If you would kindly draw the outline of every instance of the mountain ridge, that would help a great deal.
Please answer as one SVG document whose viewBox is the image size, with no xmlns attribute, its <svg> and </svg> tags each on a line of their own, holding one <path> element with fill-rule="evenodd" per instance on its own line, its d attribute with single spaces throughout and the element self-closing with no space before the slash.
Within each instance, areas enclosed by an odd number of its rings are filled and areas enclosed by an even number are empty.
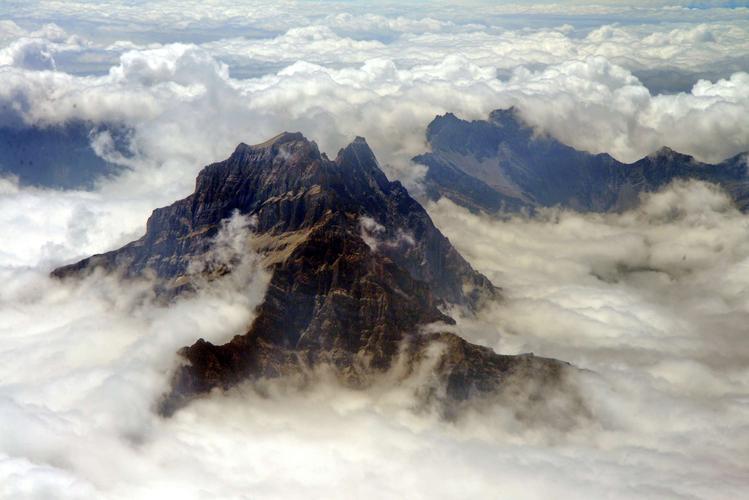
<svg viewBox="0 0 749 500">
<path fill-rule="evenodd" d="M 499 298 L 499 289 L 472 268 L 437 229 L 423 208 L 398 181 L 389 182 L 364 138 L 358 137 L 331 160 L 299 133 L 286 132 L 256 146 L 240 144 L 228 159 L 206 166 L 197 177 L 195 193 L 151 214 L 145 236 L 115 251 L 97 255 L 54 271 L 53 276 L 63 279 L 79 276 L 99 266 L 128 278 L 153 273 L 167 296 L 189 290 L 188 264 L 208 251 L 222 221 L 236 213 L 253 217 L 255 235 L 263 238 L 266 246 L 257 250 L 266 257 L 272 279 L 250 329 L 219 346 L 200 339 L 179 351 L 183 364 L 175 371 L 170 392 L 159 405 L 159 411 L 168 417 L 192 399 L 216 389 L 225 390 L 249 380 L 307 374 L 319 366 L 329 367 L 346 386 L 362 388 L 393 367 L 397 359 L 406 362 L 406 373 L 413 373 L 437 344 L 442 350 L 435 364 L 430 390 L 425 392 L 449 413 L 473 398 L 491 398 L 512 385 L 509 380 L 536 381 L 528 391 L 528 404 L 543 404 L 542 391 L 567 385 L 568 364 L 534 356 L 503 356 L 447 332 L 425 333 L 426 325 L 455 323 L 443 310 L 450 303 L 469 310 L 478 310 L 484 301 Z"/>
<path fill-rule="evenodd" d="M 427 128 L 427 140 L 431 147 L 431 152 L 416 156 L 413 161 L 426 166 L 425 189 L 428 198 L 437 199 L 443 196 L 470 209 L 493 213 L 514 212 L 542 207 L 560 206 L 583 212 L 618 212 L 636 207 L 641 193 L 657 191 L 676 179 L 694 179 L 716 183 L 726 190 L 743 212 L 749 210 L 749 177 L 744 153 L 729 158 L 718 164 L 703 163 L 690 156 L 677 152 L 666 146 L 632 163 L 620 162 L 607 153 L 594 154 L 572 148 L 546 134 L 542 134 L 524 122 L 516 107 L 491 111 L 487 120 L 465 121 L 450 113 L 436 117 Z"/>
</svg>

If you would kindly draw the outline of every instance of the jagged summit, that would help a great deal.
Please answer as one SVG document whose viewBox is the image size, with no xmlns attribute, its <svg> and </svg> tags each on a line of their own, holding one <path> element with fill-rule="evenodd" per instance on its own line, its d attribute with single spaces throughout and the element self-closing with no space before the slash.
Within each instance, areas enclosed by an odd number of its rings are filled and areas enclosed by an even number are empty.
<svg viewBox="0 0 749 500">
<path fill-rule="evenodd" d="M 653 154 L 655 156 L 671 156 L 678 153 L 669 147 L 664 145 L 657 149 Z"/>
<path fill-rule="evenodd" d="M 489 116 L 489 121 L 498 126 L 509 128 L 524 129 L 528 129 L 530 128 L 526 123 L 522 117 L 519 108 L 512 106 L 505 109 L 498 109 L 491 112 Z"/>
<path fill-rule="evenodd" d="M 240 163 L 252 162 L 262 158 L 274 158 L 274 163 L 291 166 L 301 160 L 319 160 L 323 158 L 316 143 L 307 139 L 301 132 L 284 132 L 264 142 L 252 146 L 242 142 L 237 146 L 228 160 Z"/>
<path fill-rule="evenodd" d="M 316 142 L 309 140 L 300 132 L 284 132 L 262 143 L 251 145 L 240 143 L 232 154 L 230 159 L 234 158 L 238 161 L 253 161 L 253 158 L 259 158 L 267 155 L 275 158 L 285 165 L 290 165 L 294 163 L 288 161 L 292 155 L 299 155 L 303 158 L 317 160 L 328 159 L 326 155 L 320 152 Z M 370 164 L 377 164 L 376 159 L 365 138 L 357 136 L 350 144 L 339 150 L 335 163 L 340 164 L 344 162 L 342 155 L 362 156 L 362 161 L 358 161 L 357 165 Z"/>
<path fill-rule="evenodd" d="M 186 272 L 191 261 L 208 252 L 222 221 L 238 212 L 256 220 L 253 250 L 263 255 L 272 279 L 251 328 L 222 346 L 200 340 L 179 352 L 186 363 L 174 375 L 173 389 L 159 407 L 168 415 L 197 395 L 257 378 L 309 373 L 310 369 L 321 364 L 330 367 L 347 386 L 366 387 L 378 373 L 391 369 L 398 358 L 406 376 L 439 351 L 430 384 L 438 384 L 427 392 L 452 407 L 473 396 L 485 397 L 500 392 L 507 378 L 520 377 L 535 381 L 535 392 L 564 382 L 565 364 L 544 358 L 503 356 L 468 343 L 451 333 L 419 333 L 426 324 L 454 322 L 442 309 L 449 304 L 474 310 L 499 293 L 491 282 L 471 267 L 436 228 L 425 211 L 398 182 L 390 182 L 378 166 L 375 156 L 363 138 L 356 138 L 331 161 L 301 134 L 284 133 L 258 146 L 242 145 L 226 160 L 205 167 L 199 174 L 193 194 L 151 214 L 145 236 L 117 250 L 53 271 L 60 278 L 75 276 L 97 266 L 119 271 L 126 277 L 147 273 L 157 275 L 163 290 L 179 293 L 189 289 Z"/>
<path fill-rule="evenodd" d="M 301 132 L 289 132 L 285 131 L 262 143 L 250 147 L 257 149 L 268 148 L 277 145 L 294 142 L 298 142 L 311 143 Z M 240 146 L 244 145 L 243 142 Z"/>
<path fill-rule="evenodd" d="M 693 156 L 678 152 L 667 146 L 662 146 L 647 157 L 645 158 L 650 158 L 660 162 L 678 163 L 680 165 L 688 166 L 694 164 L 700 165 Z"/>
<path fill-rule="evenodd" d="M 454 303 L 474 303 L 482 293 L 463 293 L 463 290 L 495 290 L 486 278 L 474 272 L 435 227 L 422 207 L 411 198 L 400 183 L 389 181 L 379 167 L 372 151 L 363 139 L 357 139 L 341 151 L 333 162 L 319 154 L 317 147 L 301 135 L 281 135 L 292 141 L 269 141 L 260 146 L 239 147 L 227 160 L 206 166 L 198 175 L 195 193 L 169 207 L 155 210 L 149 219 L 145 236 L 120 250 L 97 256 L 55 271 L 55 275 L 63 276 L 94 266 L 121 269 L 126 276 L 138 275 L 148 268 L 167 281 L 183 275 L 191 259 L 206 251 L 206 246 L 219 227 L 219 222 L 231 216 L 234 211 L 256 216 L 258 232 L 275 234 L 312 228 L 326 218 L 347 217 L 358 233 L 358 218 L 367 216 L 384 228 L 378 234 L 382 239 L 395 241 L 403 234 L 416 234 L 423 243 L 407 249 L 398 245 L 385 246 L 380 250 L 419 279 L 429 281 L 438 297 Z"/>
</svg>

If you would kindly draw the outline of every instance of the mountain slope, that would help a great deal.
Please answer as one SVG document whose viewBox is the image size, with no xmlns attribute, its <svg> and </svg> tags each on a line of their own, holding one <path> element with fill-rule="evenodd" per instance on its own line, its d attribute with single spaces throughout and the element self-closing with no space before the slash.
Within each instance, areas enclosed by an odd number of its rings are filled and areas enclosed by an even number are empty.
<svg viewBox="0 0 749 500">
<path fill-rule="evenodd" d="M 607 154 L 592 154 L 572 148 L 547 135 L 540 135 L 522 121 L 516 109 L 492 111 L 487 121 L 464 121 L 451 114 L 436 117 L 427 129 L 427 138 L 432 152 L 415 157 L 414 161 L 428 167 L 426 178 L 427 195 L 433 199 L 444 196 L 461 205 L 490 212 L 510 212 L 537 207 L 562 206 L 585 212 L 621 211 L 636 206 L 641 192 L 656 191 L 676 179 L 696 179 L 715 183 L 726 189 L 743 211 L 749 210 L 749 178 L 744 154 L 736 156 L 716 165 L 702 163 L 689 156 L 664 148 L 632 164 L 621 163 Z"/>
<path fill-rule="evenodd" d="M 511 380 L 533 381 L 533 394 L 564 383 L 566 364 L 532 356 L 500 356 L 486 348 L 472 345 L 450 333 L 421 333 L 422 327 L 435 322 L 454 323 L 440 308 L 451 303 L 473 310 L 499 293 L 486 277 L 474 271 L 433 224 L 424 210 L 399 183 L 388 181 L 364 139 L 358 138 L 331 161 L 299 133 L 285 133 L 257 146 L 240 145 L 228 160 L 207 166 L 198 176 L 195 193 L 152 214 L 144 237 L 118 250 L 93 257 L 53 272 L 59 278 L 73 277 L 98 266 L 121 272 L 126 278 L 154 272 L 165 295 L 189 290 L 189 262 L 208 252 L 221 223 L 237 211 L 256 219 L 254 243 L 272 274 L 266 296 L 249 331 L 220 346 L 200 340 L 179 352 L 187 362 L 175 373 L 172 392 L 163 400 L 161 411 L 168 415 L 197 395 L 252 379 L 307 373 L 318 365 L 332 369 L 342 383 L 355 387 L 367 387 L 378 375 L 399 365 L 405 377 L 425 362 L 433 363 L 432 390 L 426 392 L 451 407 L 472 396 L 496 394 Z"/>
</svg>

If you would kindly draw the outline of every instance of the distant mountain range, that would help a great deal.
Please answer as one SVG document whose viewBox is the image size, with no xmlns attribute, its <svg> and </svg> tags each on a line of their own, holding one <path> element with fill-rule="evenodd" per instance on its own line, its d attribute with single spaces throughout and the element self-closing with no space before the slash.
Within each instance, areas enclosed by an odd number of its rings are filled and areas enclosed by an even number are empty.
<svg viewBox="0 0 749 500">
<path fill-rule="evenodd" d="M 18 177 L 20 184 L 24 185 L 62 189 L 89 189 L 99 177 L 116 173 L 120 167 L 108 162 L 96 154 L 91 145 L 91 134 L 94 126 L 81 121 L 75 121 L 65 124 L 45 127 L 16 125 L 8 126 L 0 126 L 0 175 L 12 175 Z M 110 131 L 115 141 L 125 132 L 112 127 Z"/>
<path fill-rule="evenodd" d="M 495 213 L 554 206 L 560 206 L 584 212 L 622 211 L 636 206 L 641 193 L 659 190 L 675 179 L 694 179 L 712 182 L 724 188 L 743 212 L 749 210 L 749 179 L 745 154 L 735 156 L 719 164 L 702 163 L 689 156 L 664 148 L 631 164 L 619 162 L 608 154 L 593 154 L 572 148 L 547 135 L 540 134 L 524 122 L 515 108 L 493 111 L 486 121 L 464 121 L 450 113 L 435 118 L 426 129 L 431 152 L 415 157 L 414 161 L 428 167 L 425 179 L 427 195 L 434 200 L 442 196 L 471 209 Z"/>
<path fill-rule="evenodd" d="M 515 108 L 493 111 L 487 120 L 468 121 L 460 119 L 451 113 L 436 117 L 427 127 L 426 136 L 431 151 L 415 157 L 413 161 L 428 167 L 424 182 L 428 199 L 437 199 L 444 196 L 465 207 L 490 213 L 513 212 L 541 207 L 560 206 L 583 212 L 623 211 L 638 205 L 640 193 L 657 191 L 676 179 L 695 179 L 717 184 L 731 196 L 740 210 L 749 211 L 749 179 L 746 153 L 734 156 L 718 164 L 707 164 L 665 147 L 631 164 L 622 163 L 606 153 L 594 154 L 575 149 L 527 125 Z M 122 168 L 98 156 L 91 145 L 92 133 L 104 130 L 109 132 L 117 148 L 123 152 L 127 131 L 120 127 L 95 126 L 80 120 L 60 125 L 46 126 L 0 125 L 0 175 L 15 175 L 22 185 L 66 189 L 91 189 L 99 178 L 115 174 Z"/>
<path fill-rule="evenodd" d="M 250 328 L 222 346 L 199 340 L 179 352 L 186 362 L 175 374 L 172 390 L 161 403 L 160 411 L 168 416 L 194 397 L 216 388 L 228 388 L 243 381 L 292 374 L 305 374 L 321 363 L 332 369 L 345 385 L 365 388 L 379 375 L 398 365 L 404 377 L 414 373 L 422 363 L 434 363 L 421 394 L 428 400 L 436 400 L 449 415 L 467 400 L 500 394 L 508 388 L 528 390 L 524 399 L 531 404 L 544 404 L 544 391 L 565 386 L 568 364 L 531 355 L 509 356 L 470 343 L 452 333 L 426 333 L 422 327 L 434 323 L 453 324 L 444 307 L 452 303 L 468 311 L 480 308 L 483 301 L 499 299 L 499 291 L 487 278 L 473 269 L 433 224 L 427 213 L 399 182 L 389 182 L 364 139 L 358 137 L 332 160 L 299 133 L 284 133 L 256 147 L 240 144 L 227 160 L 207 166 L 199 173 L 194 194 L 169 206 L 155 210 L 148 221 L 145 236 L 121 248 L 53 271 L 57 278 L 70 279 L 100 267 L 121 273 L 125 278 L 155 274 L 163 297 L 190 292 L 190 262 L 209 252 L 222 223 L 236 212 L 256 218 L 253 245 L 272 275 L 265 297 Z"/>
</svg>

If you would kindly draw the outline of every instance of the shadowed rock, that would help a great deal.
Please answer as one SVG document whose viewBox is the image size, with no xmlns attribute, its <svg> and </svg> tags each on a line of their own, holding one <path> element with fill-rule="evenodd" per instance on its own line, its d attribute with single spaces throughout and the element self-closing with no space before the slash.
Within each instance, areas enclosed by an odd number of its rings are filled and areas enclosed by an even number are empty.
<svg viewBox="0 0 749 500">
<path fill-rule="evenodd" d="M 391 369 L 396 359 L 406 359 L 407 372 L 423 361 L 433 345 L 441 348 L 433 373 L 445 402 L 457 403 L 478 395 L 492 395 L 513 373 L 540 380 L 547 387 L 561 382 L 567 364 L 532 356 L 501 356 L 449 333 L 420 333 L 423 326 L 437 322 L 455 323 L 441 311 L 443 305 L 456 304 L 470 310 L 479 308 L 483 300 L 498 298 L 500 294 L 487 278 L 472 269 L 434 225 L 425 211 L 398 182 L 389 182 L 363 138 L 357 138 L 331 161 L 299 133 L 285 133 L 257 146 L 240 145 L 227 160 L 207 166 L 198 176 L 195 193 L 165 208 L 157 209 L 149 219 L 144 237 L 121 248 L 56 270 L 53 275 L 64 279 L 100 266 L 129 278 L 152 272 L 160 280 L 162 293 L 182 289 L 190 261 L 208 251 L 221 222 L 237 211 L 256 219 L 254 242 L 271 274 L 270 284 L 249 330 L 221 346 L 201 340 L 179 352 L 185 362 L 174 375 L 172 390 L 160 404 L 160 412 L 168 416 L 197 395 L 257 378 L 304 374 L 320 365 L 332 368 L 344 385 L 366 388 L 376 376 Z"/>
<path fill-rule="evenodd" d="M 622 211 L 637 206 L 640 193 L 657 191 L 676 179 L 695 179 L 718 184 L 728 192 L 742 211 L 749 209 L 749 178 L 747 171 L 746 154 L 738 155 L 716 165 L 703 163 L 665 147 L 633 164 L 622 163 L 607 154 L 593 154 L 572 148 L 547 135 L 540 134 L 524 122 L 515 108 L 493 111 L 486 121 L 464 121 L 449 113 L 435 118 L 427 129 L 427 138 L 432 152 L 415 157 L 414 161 L 428 167 L 425 181 L 427 195 L 434 200 L 442 196 L 470 209 L 490 212 L 512 212 L 539 207 L 561 206 L 584 212 Z"/>
</svg>

